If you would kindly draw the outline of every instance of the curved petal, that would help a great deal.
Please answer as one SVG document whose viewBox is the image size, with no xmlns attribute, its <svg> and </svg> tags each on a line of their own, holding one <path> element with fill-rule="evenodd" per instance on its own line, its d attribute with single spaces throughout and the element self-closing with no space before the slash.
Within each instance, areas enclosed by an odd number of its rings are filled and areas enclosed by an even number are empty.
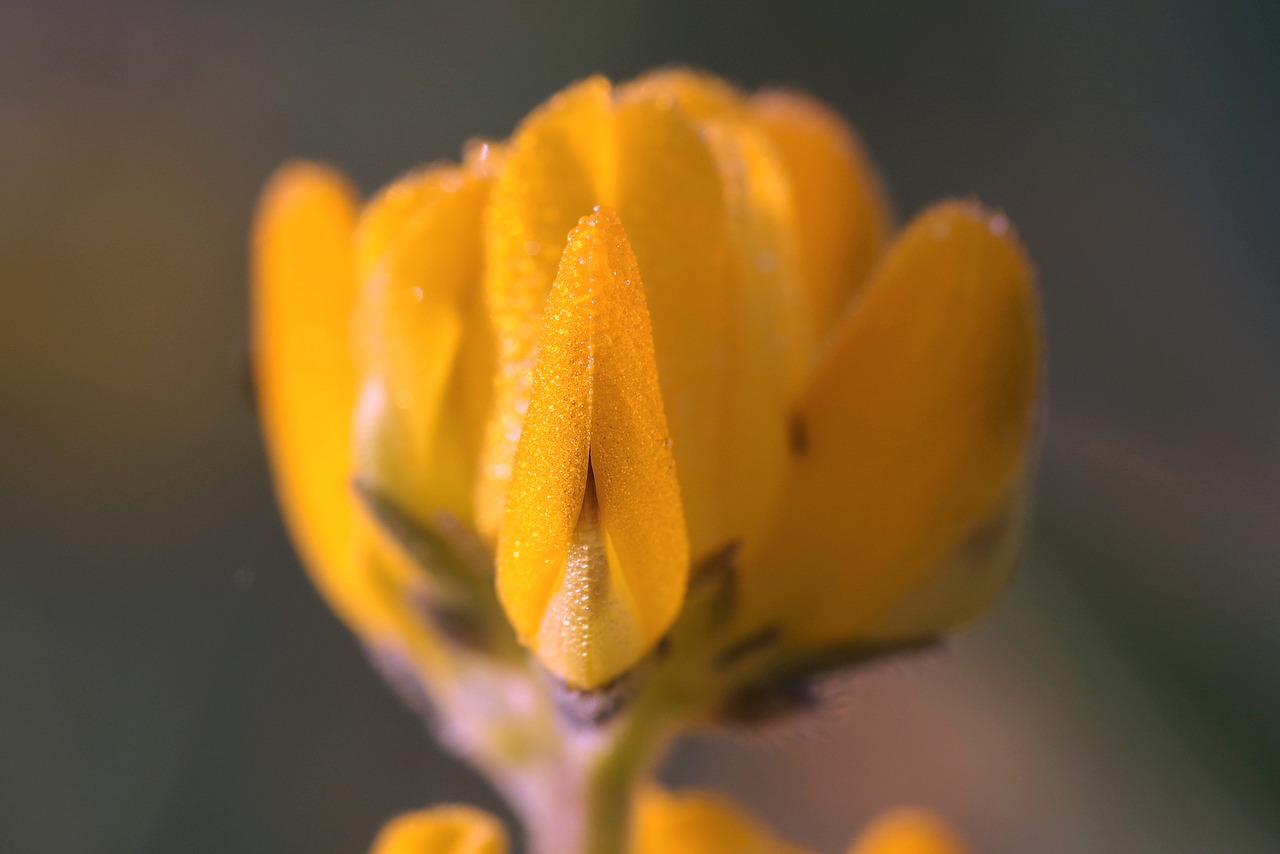
<svg viewBox="0 0 1280 854">
<path fill-rule="evenodd" d="M 1029 264 L 1004 219 L 968 203 L 941 203 L 917 217 L 896 242 L 805 389 L 794 416 L 800 449 L 778 523 L 760 552 L 744 555 L 744 601 L 746 612 L 758 619 L 781 617 L 790 636 L 801 643 L 829 643 L 859 636 L 929 578 L 977 521 L 992 513 L 1018 480 L 1025 466 L 1040 369 L 1038 317 Z"/>
<path fill-rule="evenodd" d="M 849 854 L 966 854 L 968 849 L 945 823 L 929 811 L 914 809 L 897 809 L 883 815 L 866 828 L 849 850 Z"/>
<path fill-rule="evenodd" d="M 435 644 L 416 616 L 413 591 L 416 574 L 382 547 L 367 522 L 350 486 L 354 471 L 352 418 L 357 384 L 352 323 L 356 295 L 353 238 L 356 222 L 356 197 L 346 180 L 328 166 L 302 163 L 283 166 L 270 181 L 260 204 L 253 239 L 253 323 L 255 370 L 264 436 L 284 517 L 307 570 L 330 605 L 382 661 L 417 668 L 440 666 Z"/>
<path fill-rule="evenodd" d="M 497 587 L 503 606 L 521 638 L 549 669 L 577 688 L 598 688 L 633 665 L 672 623 L 683 599 L 688 563 L 688 543 L 654 355 L 649 318 L 636 261 L 617 215 L 603 207 L 572 231 L 545 313 L 531 385 L 530 402 L 519 443 L 498 550 Z"/>
<path fill-rule="evenodd" d="M 354 626 L 367 628 L 381 621 L 383 609 L 363 576 L 353 570 L 356 512 L 348 487 L 351 474 L 351 415 L 355 394 L 350 325 L 355 296 L 352 239 L 356 218 L 357 194 L 346 179 L 328 166 L 294 162 L 283 167 L 270 179 L 259 206 L 253 237 L 253 323 L 255 376 L 264 435 L 280 502 L 291 534 L 317 584 L 335 610 Z"/>
<path fill-rule="evenodd" d="M 861 142 L 839 115 L 811 97 L 795 92 L 770 91 L 754 95 L 751 105 L 783 159 L 792 185 L 799 227 L 800 263 L 807 292 L 810 326 L 820 340 L 834 325 L 855 292 L 862 286 L 887 245 L 892 219 L 883 186 Z"/>
<path fill-rule="evenodd" d="M 497 344 L 498 362 L 494 391 L 493 415 L 486 428 L 476 499 L 477 526 L 482 533 L 494 538 L 502 521 L 505 491 L 528 400 L 529 378 L 543 304 L 554 278 L 567 235 L 582 212 L 611 199 L 607 177 L 613 175 L 613 140 L 609 82 L 597 76 L 564 90 L 529 116 L 514 133 L 502 171 L 494 186 L 485 219 L 485 294 Z"/>
<path fill-rule="evenodd" d="M 667 793 L 656 787 L 649 787 L 638 795 L 631 854 L 780 854 L 805 854 L 804 849 L 779 840 L 765 827 L 728 799 L 714 793 L 693 790 L 676 793 Z"/>
<path fill-rule="evenodd" d="M 363 275 L 356 313 L 358 328 L 356 347 L 360 379 L 355 442 L 358 475 L 424 519 L 440 508 L 470 523 L 480 435 L 488 413 L 494 360 L 492 339 L 481 293 L 481 215 L 490 184 L 487 174 L 476 163 L 461 167 L 438 166 L 404 177 L 382 192 L 366 209 L 356 231 L 356 256 Z"/>
<path fill-rule="evenodd" d="M 431 808 L 397 817 L 383 827 L 370 850 L 370 854 L 505 854 L 508 848 L 505 831 L 497 819 L 483 811 L 466 806 L 451 805 Z"/>
</svg>

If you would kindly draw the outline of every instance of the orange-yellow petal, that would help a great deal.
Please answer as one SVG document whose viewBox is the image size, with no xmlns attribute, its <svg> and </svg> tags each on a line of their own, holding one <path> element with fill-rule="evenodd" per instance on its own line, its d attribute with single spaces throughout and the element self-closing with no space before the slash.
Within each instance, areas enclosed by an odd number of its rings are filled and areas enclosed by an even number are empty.
<svg viewBox="0 0 1280 854">
<path fill-rule="evenodd" d="M 768 829 L 726 798 L 709 792 L 699 791 L 668 793 L 656 787 L 648 787 L 638 795 L 633 830 L 632 854 L 804 854 L 804 849 L 777 839 Z"/>
<path fill-rule="evenodd" d="M 472 517 L 472 495 L 478 462 L 479 440 L 490 401 L 494 360 L 492 337 L 481 294 L 481 218 L 489 187 L 488 174 L 476 163 L 461 167 L 438 166 L 404 177 L 385 190 L 368 206 L 357 227 L 356 252 L 362 276 L 356 311 L 356 351 L 361 383 L 355 409 L 357 474 L 422 519 L 441 508 L 468 522 Z"/>
<path fill-rule="evenodd" d="M 380 620 L 381 606 L 352 564 L 356 514 L 348 487 L 351 475 L 351 414 L 356 393 L 351 351 L 351 319 L 355 296 L 352 241 L 358 197 L 346 179 L 327 166 L 296 162 L 283 167 L 272 177 L 259 206 L 253 238 L 253 341 L 255 373 L 263 431 L 284 516 L 304 561 L 333 607 L 354 626 L 367 628 Z"/>
<path fill-rule="evenodd" d="M 356 222 L 356 196 L 345 179 L 329 167 L 302 163 L 281 167 L 263 193 L 253 239 L 253 338 L 255 373 L 264 436 L 284 517 L 307 570 L 333 609 L 368 645 L 413 667 L 439 666 L 438 649 L 416 613 L 412 586 L 421 580 L 413 568 L 382 547 L 350 488 L 355 469 L 352 421 L 358 391 L 353 325 L 356 300 L 353 239 Z"/>
<path fill-rule="evenodd" d="M 1003 590 L 1013 570 L 1019 553 L 1027 511 L 1026 488 L 1018 482 L 997 504 L 992 512 L 974 522 L 943 561 L 924 582 L 900 599 L 864 630 L 868 640 L 889 645 L 896 641 L 915 641 L 935 635 L 939 630 L 957 627 L 981 615 Z"/>
<path fill-rule="evenodd" d="M 801 266 L 807 293 L 811 327 L 821 339 L 842 313 L 852 295 L 861 287 L 883 252 L 889 238 L 891 215 L 881 183 L 861 142 L 840 116 L 813 98 L 798 93 L 774 91 L 757 94 L 751 104 L 784 161 L 793 188 L 801 248 Z"/>
<path fill-rule="evenodd" d="M 507 847 L 506 835 L 500 822 L 492 816 L 480 810 L 465 806 L 450 805 L 437 807 L 400 816 L 389 822 L 380 832 L 370 850 L 370 854 L 505 854 Z"/>
<path fill-rule="evenodd" d="M 916 809 L 897 809 L 877 818 L 859 837 L 850 849 L 848 854 L 965 854 L 968 850 L 946 823 L 928 811 Z"/>
<path fill-rule="evenodd" d="M 480 529 L 493 536 L 499 528 L 503 495 L 528 398 L 528 379 L 539 315 L 554 271 L 555 254 L 576 212 L 599 203 L 615 207 L 627 224 L 645 280 L 694 553 L 703 554 L 758 530 L 776 506 L 787 463 L 787 408 L 814 340 L 807 324 L 790 181 L 780 156 L 745 98 L 717 79 L 681 70 L 646 76 L 615 91 L 598 77 L 568 88 L 534 113 L 517 132 L 487 215 L 486 288 L 498 338 L 500 358 L 494 415 L 487 428 L 477 500 Z"/>
<path fill-rule="evenodd" d="M 588 689 L 604 684 L 636 663 L 673 621 L 683 599 L 688 563 L 688 544 L 653 350 L 652 334 L 640 274 L 621 223 L 611 209 L 600 209 L 571 232 L 543 320 L 526 416 L 517 451 L 497 558 L 498 595 L 518 634 L 548 668 L 572 685 Z"/>
<path fill-rule="evenodd" d="M 1026 461 L 1040 369 L 1038 315 L 1030 267 L 1006 220 L 968 203 L 941 204 L 917 217 L 895 243 L 802 394 L 794 416 L 799 452 L 779 521 L 760 550 L 744 556 L 745 610 L 758 619 L 781 618 L 790 636 L 801 643 L 831 643 L 857 638 L 927 581 L 972 528 L 995 511 L 1021 477 Z"/>
<path fill-rule="evenodd" d="M 797 220 L 791 188 L 782 160 L 745 97 L 717 77 L 681 69 L 649 73 L 623 89 L 633 95 L 668 100 L 689 116 L 706 142 L 719 176 L 724 203 L 725 301 L 710 317 L 722 315 L 728 327 L 719 358 L 727 363 L 723 388 L 715 391 L 724 397 L 719 441 L 705 451 L 720 461 L 717 502 L 721 526 L 705 539 L 693 528 L 696 555 L 755 534 L 773 514 L 787 467 L 787 407 L 795 392 L 814 340 L 808 325 L 798 257 Z M 717 226 L 709 222 L 697 231 L 711 248 L 718 244 Z"/>
<path fill-rule="evenodd" d="M 607 177 L 613 174 L 611 88 L 607 79 L 591 78 L 561 92 L 529 116 L 514 133 L 501 173 L 493 188 L 485 224 L 485 292 L 497 344 L 498 366 L 495 378 L 493 415 L 485 431 L 480 477 L 476 490 L 477 525 L 484 534 L 495 537 L 503 517 L 504 496 L 528 399 L 530 370 L 544 301 L 554 278 L 566 237 L 583 211 L 610 200 Z"/>
<path fill-rule="evenodd" d="M 624 88 L 617 95 L 618 206 L 644 279 L 663 397 L 673 440 L 692 552 L 699 555 L 721 546 L 730 537 L 725 509 L 727 459 L 724 438 L 729 422 L 726 387 L 732 366 L 728 355 L 732 330 L 730 265 L 721 180 L 713 156 L 694 124 L 672 99 L 652 97 Z"/>
</svg>

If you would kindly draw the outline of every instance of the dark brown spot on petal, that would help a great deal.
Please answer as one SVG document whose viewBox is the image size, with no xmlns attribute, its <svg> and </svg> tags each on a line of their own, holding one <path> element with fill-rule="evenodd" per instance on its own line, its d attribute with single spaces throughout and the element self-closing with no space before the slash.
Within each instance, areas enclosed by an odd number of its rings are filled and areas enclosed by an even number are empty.
<svg viewBox="0 0 1280 854">
<path fill-rule="evenodd" d="M 798 412 L 792 414 L 788 426 L 789 447 L 794 456 L 801 457 L 806 456 L 810 448 L 807 427 L 802 415 Z"/>
</svg>

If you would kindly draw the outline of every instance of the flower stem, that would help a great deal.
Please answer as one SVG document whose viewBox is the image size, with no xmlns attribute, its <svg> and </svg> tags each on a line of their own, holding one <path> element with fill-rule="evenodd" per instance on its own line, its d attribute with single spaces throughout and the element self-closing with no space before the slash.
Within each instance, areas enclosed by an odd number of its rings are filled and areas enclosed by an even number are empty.
<svg viewBox="0 0 1280 854">
<path fill-rule="evenodd" d="M 603 749 L 592 764 L 587 779 L 587 803 L 584 854 L 618 854 L 630 848 L 630 825 L 637 786 L 664 752 L 670 739 L 671 717 L 665 703 L 650 694 L 638 703 L 619 724 L 619 729 L 607 738 Z"/>
</svg>

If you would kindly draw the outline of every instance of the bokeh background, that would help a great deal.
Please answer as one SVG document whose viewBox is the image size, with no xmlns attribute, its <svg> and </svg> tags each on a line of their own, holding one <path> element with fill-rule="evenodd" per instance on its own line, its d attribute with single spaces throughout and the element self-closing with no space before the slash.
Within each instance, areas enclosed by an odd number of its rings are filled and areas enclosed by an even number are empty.
<svg viewBox="0 0 1280 854">
<path fill-rule="evenodd" d="M 670 782 L 717 784 L 756 809 L 780 831 L 823 852 L 838 852 L 865 818 L 890 803 L 926 803 L 950 816 L 981 852 L 1274 852 L 1280 850 L 1280 18 L 1273 4 L 1166 0 L 819 4 L 672 0 L 582 3 L 18 2 L 0 8 L 0 852 L 361 852 L 386 817 L 429 802 L 462 799 L 501 809 L 479 778 L 436 748 L 309 587 L 281 530 L 244 384 L 246 234 L 258 187 L 282 159 L 305 155 L 339 163 L 368 191 L 414 164 L 454 156 L 469 136 L 505 136 L 528 109 L 568 82 L 597 70 L 619 78 L 671 61 L 702 65 L 747 85 L 799 84 L 854 119 L 881 165 L 902 216 L 941 196 L 974 194 L 1010 213 L 1041 269 L 1050 350 L 1050 405 L 1033 535 L 1025 563 L 997 614 L 938 654 L 881 668 L 843 686 L 834 709 L 804 727 L 743 739 L 698 739 L 683 745 L 665 772 Z"/>
</svg>

